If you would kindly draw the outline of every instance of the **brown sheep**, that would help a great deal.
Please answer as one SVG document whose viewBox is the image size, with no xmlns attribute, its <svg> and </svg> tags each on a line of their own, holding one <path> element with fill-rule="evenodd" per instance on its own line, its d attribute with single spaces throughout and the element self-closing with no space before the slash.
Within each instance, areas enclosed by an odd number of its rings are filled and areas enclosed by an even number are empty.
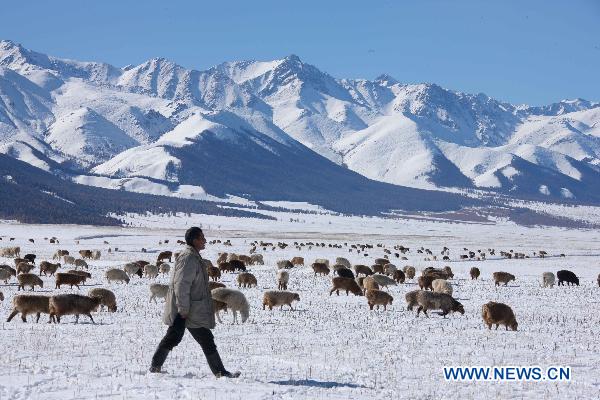
<svg viewBox="0 0 600 400">
<path fill-rule="evenodd" d="M 336 277 L 332 279 L 333 288 L 330 291 L 330 295 L 335 291 L 339 297 L 339 290 L 345 290 L 347 295 L 351 292 L 357 296 L 362 296 L 363 293 L 358 284 L 354 279 L 350 278 Z"/>
<path fill-rule="evenodd" d="M 91 312 L 96 311 L 102 301 L 102 297 L 91 297 L 74 294 L 65 294 L 61 295 L 56 295 L 51 297 L 49 302 L 50 320 L 60 324 L 60 318 L 65 315 L 76 315 L 76 323 L 78 323 L 79 316 L 80 314 L 87 315 L 95 325 Z"/>
<path fill-rule="evenodd" d="M 26 262 L 21 262 L 16 266 L 16 270 L 17 274 L 26 273 L 28 273 L 35 268 L 35 266 Z"/>
<path fill-rule="evenodd" d="M 82 258 L 83 259 L 92 259 L 93 257 L 93 252 L 90 250 L 79 250 L 78 252 Z"/>
<path fill-rule="evenodd" d="M 49 273 L 51 277 L 52 276 L 56 273 L 57 269 L 61 267 L 61 264 L 59 263 L 54 264 L 47 261 L 42 261 L 40 264 L 40 277 L 43 273 L 46 277 Z"/>
<path fill-rule="evenodd" d="M 27 323 L 26 318 L 28 314 L 37 314 L 36 322 L 39 322 L 41 313 L 49 314 L 49 296 L 19 295 L 18 295 L 13 298 L 13 309 L 6 322 L 10 322 L 15 315 L 20 312 L 22 321 Z"/>
<path fill-rule="evenodd" d="M 380 287 L 373 277 L 369 276 L 370 277 L 366 277 L 362 280 L 364 292 L 365 292 L 369 290 L 376 290 L 380 289 Z"/>
<path fill-rule="evenodd" d="M 0 280 L 4 281 L 5 284 L 7 284 L 11 277 L 12 276 L 16 276 L 16 270 L 13 268 L 9 266 L 4 264 L 5 265 L 0 265 Z"/>
<path fill-rule="evenodd" d="M 375 273 L 383 274 L 384 272 L 384 266 L 381 264 L 376 264 L 372 265 L 372 271 Z"/>
<path fill-rule="evenodd" d="M 101 299 L 100 306 L 101 310 L 105 305 L 110 312 L 116 312 L 117 310 L 116 298 L 113 292 L 107 289 L 101 288 L 94 288 L 89 291 L 89 297 L 98 297 Z"/>
<path fill-rule="evenodd" d="M 76 259 L 75 262 L 75 267 L 78 268 L 82 268 L 89 269 L 89 267 L 86 261 L 82 259 Z"/>
<path fill-rule="evenodd" d="M 67 273 L 56 273 L 56 283 L 55 288 L 60 289 L 60 286 L 64 284 L 69 285 L 71 289 L 74 285 L 79 289 L 79 284 L 82 284 L 86 279 L 86 277 L 77 274 Z"/>
<path fill-rule="evenodd" d="M 477 280 L 480 275 L 480 270 L 476 267 L 472 267 L 470 270 L 470 275 L 472 280 Z"/>
<path fill-rule="evenodd" d="M 218 268 L 222 273 L 225 272 L 233 272 L 235 271 L 234 267 L 229 263 L 231 262 L 222 262 L 218 264 Z"/>
<path fill-rule="evenodd" d="M 83 271 L 77 270 L 70 270 L 66 272 L 70 274 L 78 275 L 84 278 L 82 282 L 85 283 L 88 278 L 91 279 L 91 273 Z"/>
<path fill-rule="evenodd" d="M 504 324 L 507 331 L 510 328 L 516 332 L 518 325 L 513 311 L 508 305 L 501 303 L 489 302 L 483 305 L 482 310 L 482 318 L 490 330 L 493 324 L 495 324 L 497 329 L 500 324 Z"/>
<path fill-rule="evenodd" d="M 329 275 L 330 271 L 326 264 L 322 263 L 313 263 L 312 266 L 315 276 L 318 274 L 321 275 Z"/>
<path fill-rule="evenodd" d="M 396 270 L 393 275 L 393 279 L 398 283 L 404 283 L 406 278 L 405 275 L 405 273 L 401 270 Z"/>
<path fill-rule="evenodd" d="M 504 286 L 508 286 L 506 285 L 511 281 L 516 279 L 515 276 L 509 273 L 505 272 L 494 272 L 493 274 L 493 278 L 495 282 L 495 286 L 499 286 L 501 284 L 499 283 L 504 283 Z"/>
<path fill-rule="evenodd" d="M 361 274 L 365 276 L 373 275 L 374 273 L 368 266 L 364 265 L 355 265 L 354 268 L 354 270 L 357 276 Z"/>
<path fill-rule="evenodd" d="M 416 269 L 412 266 L 405 266 L 403 269 L 407 279 L 412 279 L 414 278 L 416 273 Z"/>
<path fill-rule="evenodd" d="M 268 291 L 264 293 L 263 300 L 263 311 L 267 307 L 269 307 L 269 310 L 272 310 L 274 306 L 278 306 L 282 309 L 283 305 L 288 305 L 292 311 L 294 309 L 292 306 L 293 301 L 301 301 L 298 293 L 289 292 L 285 291 Z"/>
<path fill-rule="evenodd" d="M 221 271 L 217 268 L 213 266 L 209 266 L 207 269 L 208 276 L 214 281 L 220 280 L 221 276 Z"/>
<path fill-rule="evenodd" d="M 290 260 L 293 265 L 296 266 L 303 266 L 304 264 L 304 258 L 302 257 L 296 256 L 298 257 L 294 257 Z"/>
<path fill-rule="evenodd" d="M 386 310 L 387 305 L 392 305 L 393 297 L 387 293 L 383 291 L 379 290 L 368 290 L 366 293 L 366 297 L 371 311 L 376 304 L 378 310 L 380 305 L 383 305 L 384 310 Z"/>
<path fill-rule="evenodd" d="M 172 262 L 172 258 L 173 254 L 171 251 L 164 251 L 158 254 L 156 265 L 157 264 L 158 266 L 163 260 L 167 260 L 167 258 L 169 262 Z"/>
<path fill-rule="evenodd" d="M 213 299 L 213 311 L 217 320 L 219 323 L 223 323 L 221 319 L 220 318 L 219 312 L 222 311 L 227 312 L 227 303 L 217 300 Z"/>
<path fill-rule="evenodd" d="M 17 276 L 18 283 L 19 281 L 18 291 L 22 289 L 25 290 L 25 286 L 31 286 L 31 291 L 33 291 L 35 286 L 39 286 L 39 287 L 43 288 L 43 282 L 37 275 L 28 273 L 24 273 Z"/>
<path fill-rule="evenodd" d="M 383 266 L 389 263 L 389 260 L 385 258 L 376 258 L 374 262 L 375 265 L 379 265 Z"/>
<path fill-rule="evenodd" d="M 436 278 L 430 275 L 423 275 L 425 276 L 420 276 L 418 279 L 418 284 L 421 290 L 429 290 L 433 291 L 432 283 Z"/>
<path fill-rule="evenodd" d="M 243 286 L 244 288 L 249 287 L 256 287 L 257 285 L 257 280 L 255 276 L 251 273 L 247 272 L 244 272 L 239 274 L 237 278 L 238 286 L 238 287 L 242 287 Z"/>
</svg>

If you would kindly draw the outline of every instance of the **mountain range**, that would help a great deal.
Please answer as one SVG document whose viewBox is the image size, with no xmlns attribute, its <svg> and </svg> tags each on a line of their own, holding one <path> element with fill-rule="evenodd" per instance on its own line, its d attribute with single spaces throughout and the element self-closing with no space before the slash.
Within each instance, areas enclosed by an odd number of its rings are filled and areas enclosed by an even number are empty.
<svg viewBox="0 0 600 400">
<path fill-rule="evenodd" d="M 232 196 L 255 200 L 311 202 L 336 211 L 367 213 L 384 210 L 432 210 L 455 209 L 475 203 L 463 193 L 485 192 L 518 198 L 570 202 L 599 203 L 600 197 L 600 103 L 578 99 L 537 107 L 507 104 L 482 94 L 467 94 L 430 84 L 404 84 L 385 74 L 373 80 L 335 78 L 293 55 L 278 60 L 226 62 L 204 71 L 189 70 L 160 57 L 135 66 L 117 67 L 104 63 L 66 60 L 31 51 L 12 41 L 0 41 L 0 152 L 75 183 L 129 191 L 223 202 Z"/>
</svg>

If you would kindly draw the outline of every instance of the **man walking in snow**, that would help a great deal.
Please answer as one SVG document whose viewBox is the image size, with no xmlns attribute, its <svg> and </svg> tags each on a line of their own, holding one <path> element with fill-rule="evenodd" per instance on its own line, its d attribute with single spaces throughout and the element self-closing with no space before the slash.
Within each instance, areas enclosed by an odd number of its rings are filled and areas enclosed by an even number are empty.
<svg viewBox="0 0 600 400">
<path fill-rule="evenodd" d="M 214 342 L 214 337 L 211 331 L 215 326 L 215 321 L 212 298 L 208 285 L 209 280 L 207 270 L 199 252 L 205 248 L 206 240 L 201 229 L 197 227 L 190 227 L 185 234 L 186 248 L 176 259 L 166 299 L 163 322 L 169 326 L 152 359 L 150 372 L 160 372 L 163 365 L 170 351 L 181 342 L 186 328 L 202 348 L 212 373 L 217 377 L 237 378 L 240 372 L 230 373 L 224 367 Z"/>
</svg>

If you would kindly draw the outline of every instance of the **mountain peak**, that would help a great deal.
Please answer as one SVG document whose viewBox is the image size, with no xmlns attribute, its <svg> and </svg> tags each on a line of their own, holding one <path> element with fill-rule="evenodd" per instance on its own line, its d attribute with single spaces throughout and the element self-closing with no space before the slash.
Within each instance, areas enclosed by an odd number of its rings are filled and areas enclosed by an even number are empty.
<svg viewBox="0 0 600 400">
<path fill-rule="evenodd" d="M 395 78 L 388 74 L 382 73 L 384 74 L 381 74 L 375 78 L 375 82 L 385 86 L 390 86 L 399 83 Z"/>
</svg>

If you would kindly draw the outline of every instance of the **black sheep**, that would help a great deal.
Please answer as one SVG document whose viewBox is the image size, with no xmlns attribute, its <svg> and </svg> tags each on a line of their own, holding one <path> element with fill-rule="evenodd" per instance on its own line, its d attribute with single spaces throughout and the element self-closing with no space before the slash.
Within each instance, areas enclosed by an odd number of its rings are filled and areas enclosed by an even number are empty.
<svg viewBox="0 0 600 400">
<path fill-rule="evenodd" d="M 564 284 L 566 281 L 569 286 L 572 284 L 579 286 L 579 278 L 572 272 L 568 270 L 562 270 L 557 272 L 558 284 L 559 286 Z"/>
<path fill-rule="evenodd" d="M 337 275 L 341 277 L 354 279 L 355 278 L 354 274 L 350 269 L 346 268 L 339 268 L 337 271 Z"/>
<path fill-rule="evenodd" d="M 245 271 L 246 271 L 246 268 L 244 262 L 240 260 L 231 260 L 229 263 L 234 270 Z"/>
<path fill-rule="evenodd" d="M 35 264 L 35 260 L 36 256 L 35 254 L 26 254 L 23 258 L 29 261 L 30 263 Z"/>
</svg>

